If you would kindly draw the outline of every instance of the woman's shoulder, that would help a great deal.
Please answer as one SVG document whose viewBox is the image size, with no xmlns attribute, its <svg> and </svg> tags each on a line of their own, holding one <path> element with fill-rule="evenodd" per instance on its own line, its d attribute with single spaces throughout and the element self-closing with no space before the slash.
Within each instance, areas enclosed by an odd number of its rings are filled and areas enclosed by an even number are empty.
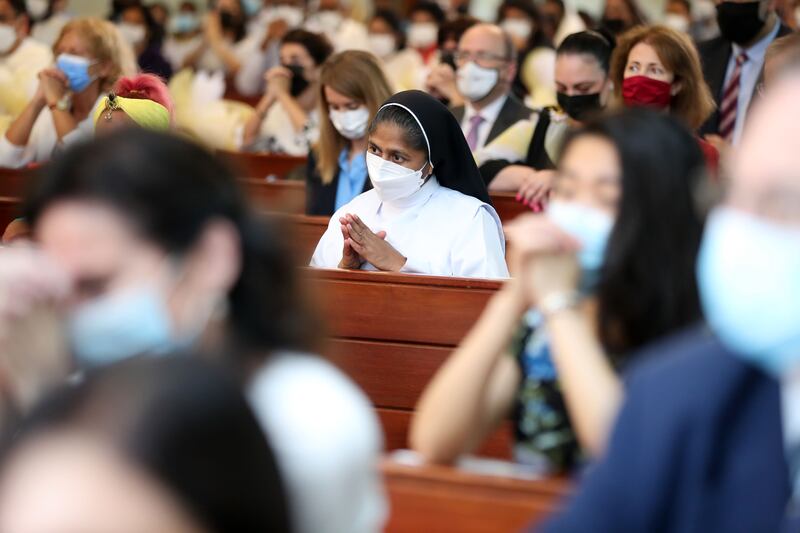
<svg viewBox="0 0 800 533">
<path fill-rule="evenodd" d="M 431 198 L 432 205 L 439 212 L 446 213 L 448 217 L 457 217 L 474 218 L 482 215 L 485 211 L 488 215 L 493 209 L 492 206 L 476 198 L 447 187 L 441 186 Z"/>
</svg>

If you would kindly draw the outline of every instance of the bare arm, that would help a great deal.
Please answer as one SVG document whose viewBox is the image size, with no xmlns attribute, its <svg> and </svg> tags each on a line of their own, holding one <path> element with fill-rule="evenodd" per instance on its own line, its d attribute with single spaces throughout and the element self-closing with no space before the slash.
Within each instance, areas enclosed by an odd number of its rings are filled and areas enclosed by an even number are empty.
<svg viewBox="0 0 800 533">
<path fill-rule="evenodd" d="M 474 450 L 510 411 L 520 378 L 518 367 L 506 351 L 525 307 L 521 292 L 512 281 L 493 297 L 478 321 L 461 344 L 439 370 L 426 388 L 419 402 L 411 425 L 410 440 L 412 448 L 423 455 L 428 461 L 441 463 L 452 462 L 458 455 Z"/>
<path fill-rule="evenodd" d="M 507 191 L 514 192 L 518 191 L 525 179 L 530 173 L 532 169 L 523 165 L 510 165 L 499 172 L 489 184 L 488 189 L 491 191 L 503 192 Z"/>
<path fill-rule="evenodd" d="M 275 100 L 271 94 L 267 93 L 262 98 L 256 108 L 255 114 L 246 122 L 244 130 L 243 139 L 244 145 L 250 145 L 257 137 L 262 123 L 268 111 L 273 104 Z"/>
<path fill-rule="evenodd" d="M 45 107 L 45 102 L 43 97 L 39 97 L 38 92 L 36 97 L 33 98 L 24 109 L 20 115 L 13 121 L 6 132 L 6 137 L 10 143 L 16 146 L 27 146 L 34 125 L 39 115 Z"/>
<path fill-rule="evenodd" d="M 221 60 L 225 66 L 226 72 L 230 75 L 235 75 L 241 67 L 241 62 L 224 38 L 220 21 L 219 13 L 215 11 L 208 14 L 205 21 L 205 33 L 207 41 L 212 50 Z"/>
<path fill-rule="evenodd" d="M 304 109 L 299 104 L 296 99 L 287 92 L 282 91 L 277 93 L 277 100 L 281 103 L 288 115 L 292 124 L 293 129 L 297 132 L 301 132 L 308 122 L 308 115 Z"/>
</svg>

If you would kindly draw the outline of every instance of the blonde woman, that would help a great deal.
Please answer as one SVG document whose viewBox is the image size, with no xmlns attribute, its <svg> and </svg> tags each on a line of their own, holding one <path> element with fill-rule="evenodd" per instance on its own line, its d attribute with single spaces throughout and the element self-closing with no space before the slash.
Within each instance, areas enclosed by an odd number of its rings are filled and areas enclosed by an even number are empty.
<svg viewBox="0 0 800 533">
<path fill-rule="evenodd" d="M 62 31 L 53 48 L 56 64 L 38 73 L 39 85 L 33 98 L 0 139 L 0 167 L 21 167 L 31 163 L 49 160 L 55 148 L 91 136 L 94 130 L 90 114 L 98 102 L 122 74 L 125 54 L 115 27 L 109 22 L 94 18 L 81 18 L 69 22 Z"/>
<path fill-rule="evenodd" d="M 376 58 L 370 53 L 359 51 L 345 51 L 331 57 L 322 67 L 320 78 L 320 139 L 309 155 L 306 212 L 311 215 L 332 215 L 335 211 L 372 186 L 367 174 L 366 157 L 368 126 L 380 106 L 393 92 Z"/>
</svg>

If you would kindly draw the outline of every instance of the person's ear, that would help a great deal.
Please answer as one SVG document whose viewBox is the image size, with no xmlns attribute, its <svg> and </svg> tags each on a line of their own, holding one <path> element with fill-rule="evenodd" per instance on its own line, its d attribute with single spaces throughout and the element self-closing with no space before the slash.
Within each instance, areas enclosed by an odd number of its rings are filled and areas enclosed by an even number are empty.
<svg viewBox="0 0 800 533">
<path fill-rule="evenodd" d="M 516 76 L 517 72 L 517 62 L 513 60 L 509 60 L 506 69 L 506 80 L 509 84 L 513 82 Z"/>
<path fill-rule="evenodd" d="M 185 261 L 184 280 L 194 294 L 211 296 L 222 299 L 235 285 L 241 273 L 242 265 L 242 257 L 241 242 L 238 232 L 232 223 L 226 220 L 216 219 L 206 225 L 189 255 Z"/>
<path fill-rule="evenodd" d="M 674 81 L 672 84 L 670 91 L 671 96 L 675 96 L 680 93 L 683 89 L 683 82 L 681 81 Z"/>
</svg>

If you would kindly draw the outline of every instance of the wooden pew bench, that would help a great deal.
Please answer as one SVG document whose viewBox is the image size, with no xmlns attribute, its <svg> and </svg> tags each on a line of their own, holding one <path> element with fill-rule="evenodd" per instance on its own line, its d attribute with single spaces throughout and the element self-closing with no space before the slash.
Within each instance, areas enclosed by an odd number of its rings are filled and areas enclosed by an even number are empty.
<svg viewBox="0 0 800 533">
<path fill-rule="evenodd" d="M 306 269 L 306 287 L 315 300 L 327 328 L 325 355 L 345 372 L 364 390 L 375 406 L 383 425 L 388 449 L 408 448 L 408 429 L 414 406 L 422 391 L 436 371 L 476 321 L 489 299 L 502 283 L 498 281 L 373 272 Z M 488 440 L 481 450 L 482 454 L 506 458 L 510 455 L 510 427 L 506 425 Z"/>
<path fill-rule="evenodd" d="M 390 533 L 415 533 L 420 532 L 451 533 L 516 533 L 526 526 L 538 523 L 559 509 L 564 498 L 570 494 L 571 483 L 566 478 L 524 479 L 479 474 L 452 467 L 430 465 L 408 466 L 387 457 L 381 465 L 390 502 L 390 516 L 385 532 Z"/>
</svg>

